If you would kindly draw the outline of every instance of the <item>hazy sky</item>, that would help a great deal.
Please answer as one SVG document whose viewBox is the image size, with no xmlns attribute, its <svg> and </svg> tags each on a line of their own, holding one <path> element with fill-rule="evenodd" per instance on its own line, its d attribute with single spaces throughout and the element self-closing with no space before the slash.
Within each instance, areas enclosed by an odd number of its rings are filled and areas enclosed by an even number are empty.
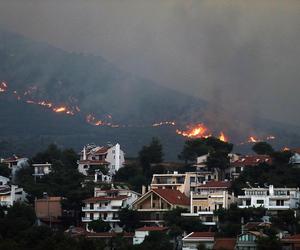
<svg viewBox="0 0 300 250">
<path fill-rule="evenodd" d="M 300 123 L 299 109 L 300 91 L 300 1 L 254 0 L 249 1 L 211 0 L 0 0 L 0 28 L 23 34 L 36 40 L 45 41 L 52 45 L 68 50 L 100 55 L 125 70 L 154 80 L 161 84 L 208 100 L 215 104 L 215 109 L 221 106 L 240 116 L 259 114 L 277 120 L 296 124 Z"/>
</svg>

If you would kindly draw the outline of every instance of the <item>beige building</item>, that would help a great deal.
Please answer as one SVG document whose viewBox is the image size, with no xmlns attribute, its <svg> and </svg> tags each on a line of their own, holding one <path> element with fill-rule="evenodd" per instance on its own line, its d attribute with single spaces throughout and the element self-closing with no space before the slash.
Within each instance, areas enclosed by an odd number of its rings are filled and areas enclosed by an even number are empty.
<svg viewBox="0 0 300 250">
<path fill-rule="evenodd" d="M 50 197 L 46 197 L 41 199 L 36 199 L 35 202 L 35 210 L 37 218 L 41 221 L 45 223 L 49 223 L 50 225 L 53 223 L 58 223 L 60 222 L 60 218 L 62 215 L 62 202 L 63 198 L 61 197 Z"/>
<path fill-rule="evenodd" d="M 190 213 L 185 213 L 181 216 L 195 217 L 199 217 L 203 224 L 208 225 L 215 225 L 218 220 L 217 216 L 214 215 L 214 211 L 224 208 L 224 209 L 228 209 L 230 205 L 235 202 L 234 194 L 230 193 L 229 189 L 232 184 L 228 181 L 211 181 L 204 184 L 197 186 L 194 192 L 191 192 L 190 199 Z"/>
<path fill-rule="evenodd" d="M 190 172 L 188 172 L 181 174 L 177 172 L 172 173 L 168 174 L 154 174 L 152 178 L 151 187 L 151 189 L 170 189 L 177 190 L 183 193 L 187 196 L 189 196 L 191 191 L 194 191 L 196 187 L 200 184 L 205 182 L 206 181 L 214 180 L 218 180 L 218 175 L 217 171 L 212 171 Z"/>
</svg>

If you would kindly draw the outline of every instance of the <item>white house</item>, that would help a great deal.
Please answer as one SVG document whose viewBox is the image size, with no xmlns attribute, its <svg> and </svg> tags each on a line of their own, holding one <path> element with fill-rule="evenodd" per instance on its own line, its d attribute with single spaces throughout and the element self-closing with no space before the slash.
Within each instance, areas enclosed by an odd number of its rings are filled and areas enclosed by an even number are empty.
<svg viewBox="0 0 300 250">
<path fill-rule="evenodd" d="M 229 179 L 233 180 L 239 177 L 239 176 L 246 168 L 251 167 L 256 167 L 263 163 L 266 164 L 272 164 L 272 158 L 268 155 L 246 155 L 244 156 L 240 156 L 237 158 L 235 157 L 231 158 L 230 165 L 230 167 L 226 169 L 226 177 Z"/>
<path fill-rule="evenodd" d="M 183 245 L 182 250 L 197 250 L 199 246 L 199 245 L 203 245 L 205 248 L 206 249 L 213 249 L 215 237 L 215 233 L 211 232 L 192 232 L 183 238 L 182 241 Z"/>
<path fill-rule="evenodd" d="M 290 163 L 294 165 L 300 165 L 300 148 L 295 149 L 291 150 L 293 153 L 292 157 L 290 159 Z"/>
<path fill-rule="evenodd" d="M 9 178 L 2 176 L 0 176 L 0 187 L 5 185 L 9 185 L 8 184 L 10 180 Z"/>
<path fill-rule="evenodd" d="M 282 210 L 295 209 L 299 206 L 300 200 L 300 195 L 299 188 L 276 188 L 272 185 L 268 186 L 270 187 L 264 188 L 247 188 L 243 189 L 244 195 L 238 196 L 239 202 L 239 208 L 258 207 L 263 207 L 271 211 L 277 211 Z"/>
<path fill-rule="evenodd" d="M 143 243 L 143 242 L 148 235 L 149 237 L 150 232 L 165 232 L 169 229 L 167 227 L 151 226 L 146 226 L 139 228 L 135 230 L 135 234 L 133 238 L 133 245 L 137 245 Z"/>
<path fill-rule="evenodd" d="M 34 167 L 34 172 L 33 176 L 38 177 L 43 177 L 45 175 L 49 174 L 51 171 L 52 164 L 48 163 L 43 163 L 41 164 L 32 164 L 33 169 Z"/>
<path fill-rule="evenodd" d="M 20 201 L 21 202 L 26 201 L 26 197 L 27 195 L 23 189 L 24 188 L 19 188 L 18 186 L 14 185 L 5 185 L 7 184 L 0 186 L 0 205 L 3 206 L 7 206 L 7 207 L 11 206 L 16 202 Z"/>
<path fill-rule="evenodd" d="M 29 166 L 28 159 L 29 158 L 25 158 L 17 157 L 15 154 L 14 156 L 9 158 L 3 159 L 2 158 L 1 163 L 6 164 L 7 166 L 11 171 L 11 175 L 13 182 L 15 179 L 15 178 L 17 171 L 25 167 Z"/>
<path fill-rule="evenodd" d="M 119 213 L 120 209 L 124 208 L 129 207 L 140 197 L 140 194 L 135 192 L 131 190 L 123 189 L 118 189 L 102 190 L 99 188 L 95 188 L 94 193 L 94 197 L 92 197 L 83 201 L 85 205 L 82 208 L 82 212 L 84 213 L 84 217 L 82 218 L 82 222 L 87 224 L 92 221 L 101 219 L 104 221 L 109 223 L 113 231 L 118 232 L 122 231 L 122 229 L 119 225 L 120 220 L 119 219 Z"/>
<path fill-rule="evenodd" d="M 87 176 L 89 174 L 88 170 L 92 168 L 97 169 L 101 169 L 103 167 L 108 169 L 108 175 L 111 176 L 115 174 L 119 169 L 123 167 L 125 162 L 124 153 L 121 149 L 118 143 L 112 147 L 112 145 L 106 146 L 86 145 L 80 153 L 80 159 L 78 162 L 78 171 L 83 174 Z"/>
<path fill-rule="evenodd" d="M 205 154 L 207 155 L 204 155 L 197 157 L 195 166 L 198 168 L 196 169 L 201 169 L 206 167 L 207 160 L 209 156 L 209 154 Z M 240 157 L 239 155 L 235 154 L 231 153 L 233 154 L 228 154 L 228 156 L 230 160 L 230 162 L 232 162 L 237 161 Z"/>
</svg>

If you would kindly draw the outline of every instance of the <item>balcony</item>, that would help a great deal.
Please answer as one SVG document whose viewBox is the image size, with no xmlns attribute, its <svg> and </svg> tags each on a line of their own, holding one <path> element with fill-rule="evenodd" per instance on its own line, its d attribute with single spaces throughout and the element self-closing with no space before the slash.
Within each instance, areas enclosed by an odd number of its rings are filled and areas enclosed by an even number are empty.
<svg viewBox="0 0 300 250">
<path fill-rule="evenodd" d="M 267 209 L 274 210 L 286 210 L 290 209 L 290 206 L 288 205 L 278 206 L 274 205 L 270 205 L 266 207 Z"/>
<path fill-rule="evenodd" d="M 82 222 L 90 222 L 93 220 L 89 217 L 83 217 L 81 218 Z"/>
<path fill-rule="evenodd" d="M 117 212 L 120 210 L 114 207 L 109 206 L 107 207 L 96 207 L 92 208 L 88 207 L 82 207 L 82 212 Z"/>
</svg>

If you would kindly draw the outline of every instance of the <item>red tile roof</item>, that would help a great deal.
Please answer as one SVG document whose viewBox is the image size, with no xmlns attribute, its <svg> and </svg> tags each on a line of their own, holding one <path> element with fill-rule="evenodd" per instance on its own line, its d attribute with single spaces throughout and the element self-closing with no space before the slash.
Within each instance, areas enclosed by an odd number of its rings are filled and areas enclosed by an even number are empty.
<svg viewBox="0 0 300 250">
<path fill-rule="evenodd" d="M 93 154 L 97 155 L 101 155 L 107 153 L 107 151 L 111 148 L 107 147 L 101 147 L 101 148 L 94 152 Z"/>
<path fill-rule="evenodd" d="M 293 148 L 295 149 L 291 149 L 291 152 L 300 154 L 300 148 Z"/>
<path fill-rule="evenodd" d="M 235 248 L 236 242 L 236 238 L 219 238 L 215 240 L 215 243 L 213 247 L 213 250 L 234 250 Z"/>
<path fill-rule="evenodd" d="M 282 242 L 285 243 L 298 243 L 299 245 L 300 241 L 300 234 L 294 234 L 296 235 L 288 236 L 282 239 Z"/>
<path fill-rule="evenodd" d="M 256 166 L 260 164 L 261 163 L 265 163 L 272 164 L 272 159 L 270 156 L 266 155 L 252 155 L 248 156 L 241 156 L 238 160 L 233 162 L 231 165 L 234 166 Z"/>
<path fill-rule="evenodd" d="M 201 189 L 202 188 L 230 188 L 231 186 L 231 182 L 229 181 L 209 181 L 206 183 L 201 185 L 201 184 L 197 187 Z"/>
<path fill-rule="evenodd" d="M 125 195 L 121 195 L 119 196 L 112 197 L 106 196 L 92 197 L 87 199 L 82 202 L 87 203 L 91 203 L 99 201 L 107 201 L 120 200 L 124 200 L 128 198 L 129 197 Z"/>
<path fill-rule="evenodd" d="M 16 156 L 12 156 L 14 157 L 7 158 L 3 160 L 3 163 L 6 163 L 17 162 L 20 158 Z"/>
<path fill-rule="evenodd" d="M 168 229 L 168 227 L 151 226 L 150 226 L 146 226 L 136 229 L 136 231 L 164 231 Z"/>
<path fill-rule="evenodd" d="M 214 238 L 215 234 L 214 232 L 192 232 L 191 234 L 186 237 L 187 238 Z"/>
<path fill-rule="evenodd" d="M 179 191 L 178 190 L 168 189 L 152 189 L 153 192 L 160 196 L 167 201 L 172 204 L 177 205 L 189 206 L 190 202 L 189 198 Z"/>
<path fill-rule="evenodd" d="M 119 235 L 125 238 L 133 238 L 134 236 L 134 234 L 133 233 L 129 233 L 125 232 L 119 234 L 114 232 L 102 232 L 98 233 L 86 232 L 86 234 L 85 234 L 87 238 L 110 238 L 115 237 Z"/>
<path fill-rule="evenodd" d="M 105 165 L 110 163 L 105 160 L 80 160 L 79 163 L 82 164 L 97 165 L 101 165 L 101 164 Z"/>
</svg>

